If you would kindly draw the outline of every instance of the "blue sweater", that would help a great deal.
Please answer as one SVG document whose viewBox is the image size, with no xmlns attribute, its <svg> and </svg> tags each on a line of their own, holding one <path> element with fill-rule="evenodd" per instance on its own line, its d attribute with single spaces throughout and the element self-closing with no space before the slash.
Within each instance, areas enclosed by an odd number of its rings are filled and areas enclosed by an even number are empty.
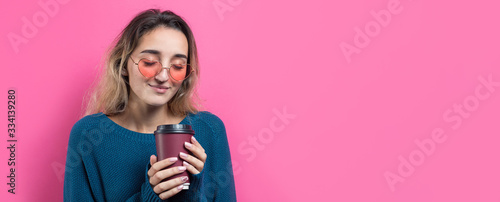
<svg viewBox="0 0 500 202">
<path fill-rule="evenodd" d="M 151 155 L 156 153 L 155 138 L 153 133 L 138 133 L 118 125 L 101 112 L 86 116 L 75 123 L 70 134 L 66 161 L 64 185 L 64 201 L 162 201 L 153 190 L 148 180 L 147 173 L 150 167 L 149 160 Z M 204 168 L 199 174 L 191 175 L 189 190 L 184 190 L 164 201 L 236 201 L 235 189 L 229 148 L 224 124 L 217 116 L 209 112 L 203 111 L 196 114 L 189 114 L 179 124 L 190 124 L 195 132 L 195 137 L 205 150 L 207 157 Z"/>
</svg>

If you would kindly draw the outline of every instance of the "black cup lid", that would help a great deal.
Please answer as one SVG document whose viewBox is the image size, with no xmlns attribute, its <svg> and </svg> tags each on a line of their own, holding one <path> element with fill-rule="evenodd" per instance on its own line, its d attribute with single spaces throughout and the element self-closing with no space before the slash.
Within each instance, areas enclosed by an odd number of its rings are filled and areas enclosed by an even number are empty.
<svg viewBox="0 0 500 202">
<path fill-rule="evenodd" d="M 159 125 L 157 126 L 157 130 L 153 133 L 156 134 L 162 134 L 169 133 L 178 134 L 180 133 L 195 134 L 190 125 L 184 124 L 167 124 L 165 125 Z"/>
</svg>

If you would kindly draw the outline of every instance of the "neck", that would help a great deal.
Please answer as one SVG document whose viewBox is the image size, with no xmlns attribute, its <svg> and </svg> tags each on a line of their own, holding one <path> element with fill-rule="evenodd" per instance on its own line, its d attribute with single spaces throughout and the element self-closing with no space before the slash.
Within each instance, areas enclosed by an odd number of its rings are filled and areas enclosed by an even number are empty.
<svg viewBox="0 0 500 202">
<path fill-rule="evenodd" d="M 137 102 L 137 99 L 130 97 L 129 101 L 126 108 L 120 117 L 121 122 L 129 129 L 135 131 L 143 133 L 153 133 L 156 129 L 158 125 L 167 124 L 174 124 L 178 123 L 179 117 L 173 116 L 167 104 L 160 106 L 154 106 L 141 102 Z"/>
</svg>

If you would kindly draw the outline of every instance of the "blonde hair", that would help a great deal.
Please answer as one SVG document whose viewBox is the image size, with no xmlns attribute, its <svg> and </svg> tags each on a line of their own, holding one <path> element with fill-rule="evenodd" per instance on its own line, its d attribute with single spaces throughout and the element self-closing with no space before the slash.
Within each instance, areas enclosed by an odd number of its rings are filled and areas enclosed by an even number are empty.
<svg viewBox="0 0 500 202">
<path fill-rule="evenodd" d="M 85 96 L 84 103 L 87 102 L 84 114 L 80 117 L 101 112 L 108 115 L 115 115 L 124 111 L 127 105 L 130 89 L 127 76 L 122 76 L 122 72 L 127 65 L 127 60 L 130 55 L 138 45 L 139 39 L 145 34 L 160 26 L 175 29 L 184 33 L 187 39 L 189 48 L 188 53 L 188 62 L 194 71 L 188 78 L 183 81 L 178 91 L 167 103 L 168 107 L 175 116 L 184 115 L 188 113 L 197 113 L 201 107 L 200 100 L 195 89 L 200 73 L 196 45 L 194 37 L 187 23 L 179 16 L 170 11 L 165 11 L 161 12 L 157 9 L 149 9 L 138 14 L 128 25 L 113 42 L 110 50 L 107 51 L 104 65 L 105 69 L 97 84 L 93 83 L 92 86 Z"/>
</svg>

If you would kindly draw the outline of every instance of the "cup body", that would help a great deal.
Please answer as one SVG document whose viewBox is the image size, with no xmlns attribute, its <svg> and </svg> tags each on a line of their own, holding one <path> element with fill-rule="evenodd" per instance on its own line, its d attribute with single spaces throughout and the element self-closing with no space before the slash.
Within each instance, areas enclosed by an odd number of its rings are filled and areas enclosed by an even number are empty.
<svg viewBox="0 0 500 202">
<path fill-rule="evenodd" d="M 191 138 L 194 134 L 194 131 L 192 130 L 190 125 L 182 124 L 169 124 L 167 125 L 159 125 L 154 133 L 155 135 L 157 155 L 157 160 L 160 161 L 172 157 L 178 157 L 179 160 L 165 169 L 173 167 L 182 166 L 182 161 L 179 154 L 181 152 L 192 155 L 193 154 L 184 147 L 184 142 L 191 142 Z M 184 171 L 184 172 L 177 174 L 163 180 L 162 182 L 178 177 L 187 176 L 188 180 L 184 184 L 184 189 L 189 189 L 190 180 L 190 176 L 188 175 L 188 171 Z"/>
</svg>

